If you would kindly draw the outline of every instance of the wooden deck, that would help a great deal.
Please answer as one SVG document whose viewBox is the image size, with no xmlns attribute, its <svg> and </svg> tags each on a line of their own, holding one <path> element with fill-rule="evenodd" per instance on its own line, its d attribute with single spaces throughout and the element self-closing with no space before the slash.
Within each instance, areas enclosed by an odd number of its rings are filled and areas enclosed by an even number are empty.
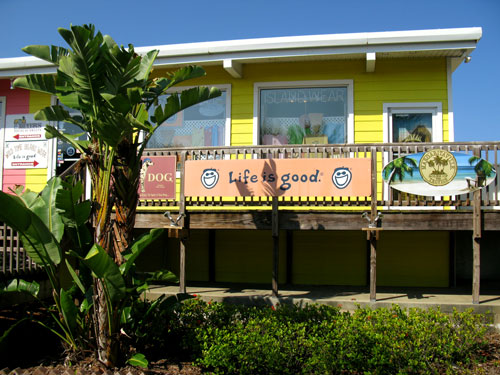
<svg viewBox="0 0 500 375">
<path fill-rule="evenodd" d="M 274 263 L 272 289 L 274 295 L 278 295 L 277 270 L 277 256 L 281 230 L 365 230 L 370 247 L 370 300 L 376 301 L 376 256 L 378 235 L 383 231 L 472 231 L 474 261 L 473 270 L 473 303 L 479 303 L 480 246 L 483 231 L 500 231 L 499 175 L 490 185 L 478 192 L 453 196 L 424 197 L 398 193 L 382 181 L 381 172 L 386 163 L 400 156 L 437 149 L 466 153 L 489 161 L 498 170 L 498 154 L 500 142 L 458 142 L 448 143 L 317 145 L 260 146 L 150 149 L 146 151 L 145 156 L 175 155 L 177 159 L 178 178 L 180 190 L 174 200 L 141 200 L 138 205 L 136 228 L 169 228 L 169 234 L 180 238 L 180 292 L 186 292 L 185 268 L 186 237 L 191 229 L 260 229 L 271 230 L 274 250 Z M 199 160 L 266 159 L 277 159 L 292 158 L 371 158 L 371 196 L 341 198 L 335 197 L 185 197 L 184 192 L 184 165 L 186 160 Z M 17 241 L 8 240 L 14 235 L 5 227 L 0 233 L 0 261 L 2 274 L 17 274 L 24 269 L 32 269 Z M 168 211 L 174 219 L 182 215 L 179 225 L 174 225 L 164 214 Z M 380 214 L 384 215 L 378 220 Z"/>
</svg>

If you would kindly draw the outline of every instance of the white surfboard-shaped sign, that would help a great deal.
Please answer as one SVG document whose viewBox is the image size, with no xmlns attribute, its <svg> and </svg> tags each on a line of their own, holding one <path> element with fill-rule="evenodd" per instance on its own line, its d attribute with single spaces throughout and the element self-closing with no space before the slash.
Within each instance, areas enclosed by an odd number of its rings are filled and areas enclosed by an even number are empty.
<svg viewBox="0 0 500 375">
<path fill-rule="evenodd" d="M 400 157 L 387 164 L 382 171 L 382 177 L 389 186 L 400 191 L 415 195 L 432 196 L 460 195 L 478 190 L 493 182 L 497 176 L 494 166 L 486 160 L 463 153 L 435 149 L 426 152 L 411 154 Z"/>
</svg>

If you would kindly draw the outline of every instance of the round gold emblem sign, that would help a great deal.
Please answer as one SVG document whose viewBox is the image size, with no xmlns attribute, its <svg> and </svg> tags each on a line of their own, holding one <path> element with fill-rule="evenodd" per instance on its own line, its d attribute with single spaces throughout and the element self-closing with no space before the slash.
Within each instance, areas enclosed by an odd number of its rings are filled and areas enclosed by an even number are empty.
<svg viewBox="0 0 500 375">
<path fill-rule="evenodd" d="M 422 157 L 419 164 L 419 171 L 424 181 L 434 186 L 444 186 L 451 182 L 457 174 L 457 162 L 453 154 L 444 150 L 432 150 L 425 153 Z"/>
</svg>

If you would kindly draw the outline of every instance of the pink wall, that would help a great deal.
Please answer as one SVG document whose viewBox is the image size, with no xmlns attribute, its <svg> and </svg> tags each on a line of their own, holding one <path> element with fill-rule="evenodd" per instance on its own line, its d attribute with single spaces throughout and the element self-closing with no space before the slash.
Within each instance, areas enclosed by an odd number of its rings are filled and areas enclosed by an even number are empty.
<svg viewBox="0 0 500 375">
<path fill-rule="evenodd" d="M 28 90 L 20 89 L 10 89 L 11 83 L 9 79 L 2 79 L 0 82 L 0 96 L 6 97 L 6 115 L 17 114 L 24 114 L 29 113 L 29 98 L 30 93 Z M 14 188 L 15 185 L 21 185 L 26 186 L 26 170 L 3 169 L 2 191 L 9 192 L 9 188 Z M 2 127 L 6 124 L 0 124 Z"/>
</svg>

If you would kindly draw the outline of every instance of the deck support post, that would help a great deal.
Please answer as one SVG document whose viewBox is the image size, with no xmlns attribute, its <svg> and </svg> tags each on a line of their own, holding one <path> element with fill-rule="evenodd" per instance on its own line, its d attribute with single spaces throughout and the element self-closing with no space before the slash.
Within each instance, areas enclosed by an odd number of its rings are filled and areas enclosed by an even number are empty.
<svg viewBox="0 0 500 375">
<path fill-rule="evenodd" d="M 479 189 L 473 193 L 473 240 L 472 238 L 473 246 L 473 275 L 472 296 L 472 300 L 473 304 L 479 304 L 480 292 L 480 252 L 482 232 L 481 198 L 481 190 Z M 480 157 L 480 150 L 478 149 L 474 151 L 474 156 Z"/>
<path fill-rule="evenodd" d="M 278 197 L 272 197 L 272 226 L 273 248 L 273 259 L 272 282 L 272 293 L 273 297 L 278 297 L 278 282 L 279 260 L 279 223 L 278 216 L 279 218 L 278 205 Z"/>
<path fill-rule="evenodd" d="M 186 151 L 183 151 L 181 155 L 180 188 L 179 217 L 180 215 L 181 217 L 179 224 L 181 228 L 185 229 L 183 235 L 179 237 L 180 245 L 180 249 L 179 280 L 179 293 L 186 294 L 186 244 L 188 237 L 188 233 L 189 221 L 186 215 L 185 181 L 185 171 Z"/>
<path fill-rule="evenodd" d="M 367 232 L 370 245 L 370 302 L 376 302 L 376 257 L 377 249 L 378 231 L 369 231 Z M 372 147 L 371 150 L 371 199 L 370 226 L 376 226 L 377 217 L 377 153 L 376 148 Z"/>
<path fill-rule="evenodd" d="M 368 234 L 370 245 L 370 302 L 376 302 L 376 256 L 377 246 L 376 233 L 369 231 Z"/>
</svg>

